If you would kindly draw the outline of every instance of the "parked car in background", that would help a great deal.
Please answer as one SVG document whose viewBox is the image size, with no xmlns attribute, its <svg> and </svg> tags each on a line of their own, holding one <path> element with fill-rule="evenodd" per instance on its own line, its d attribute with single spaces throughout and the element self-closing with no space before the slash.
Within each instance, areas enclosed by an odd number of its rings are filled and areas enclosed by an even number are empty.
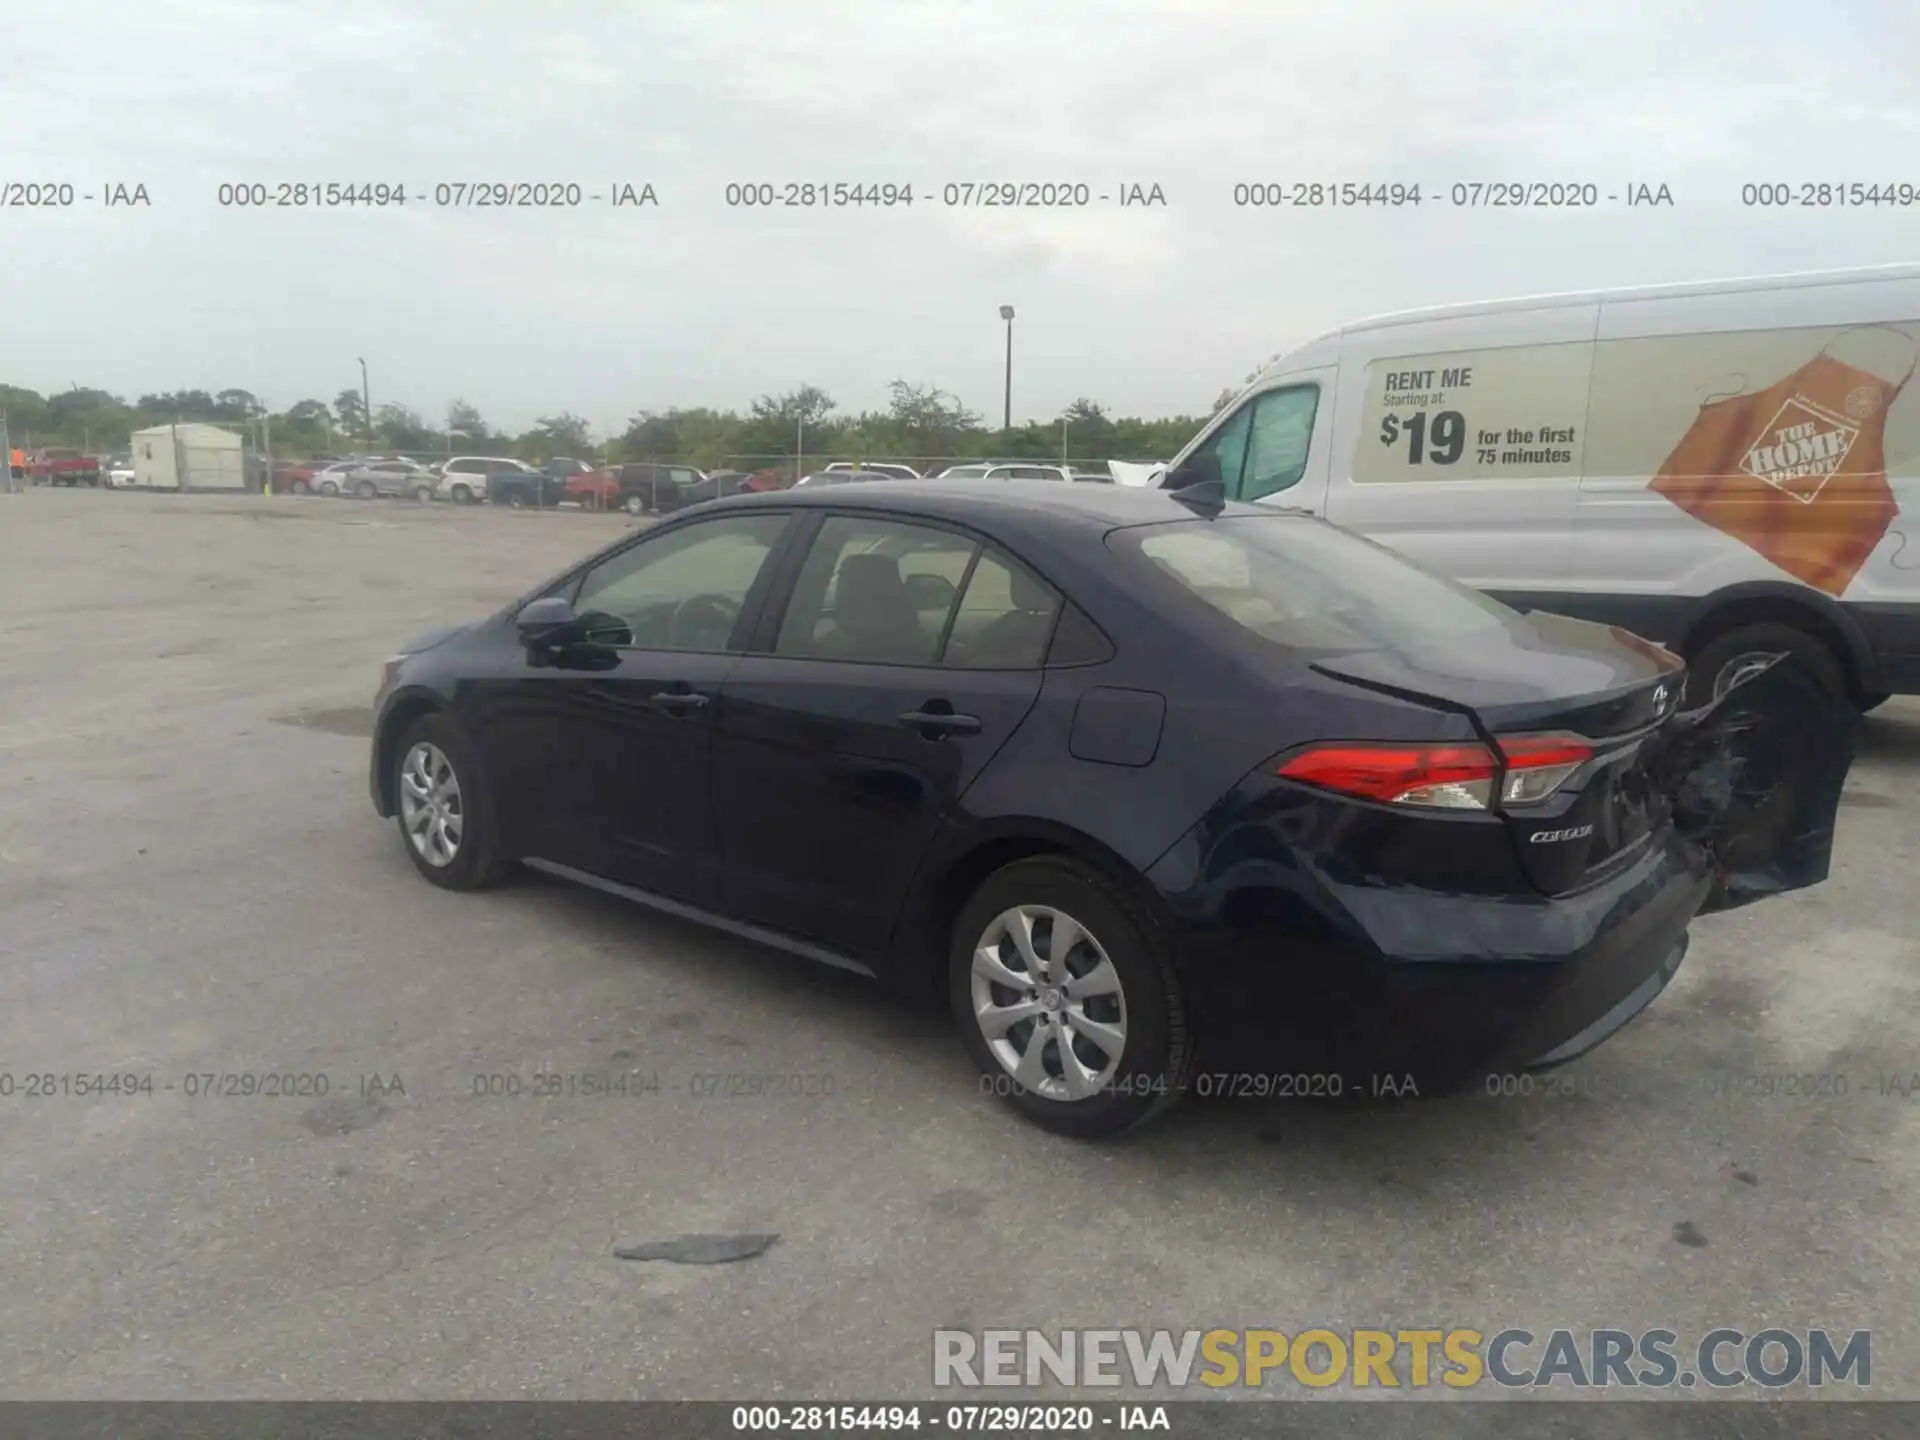
<svg viewBox="0 0 1920 1440">
<path fill-rule="evenodd" d="M 367 462 L 367 457 L 338 460 L 322 466 L 313 472 L 309 483 L 313 493 L 334 497 L 350 493 L 346 480 L 349 473 Z"/>
<path fill-rule="evenodd" d="M 134 485 L 135 472 L 131 454 L 127 452 L 120 452 L 108 458 L 105 467 L 105 477 L 107 485 L 114 488 L 130 488 Z"/>
<path fill-rule="evenodd" d="M 489 473 L 487 498 L 490 504 L 507 506 L 514 509 L 534 508 L 553 509 L 567 498 L 565 479 L 548 469 L 523 468 L 511 469 L 500 467 Z"/>
<path fill-rule="evenodd" d="M 509 457 L 489 456 L 457 456 L 448 458 L 440 467 L 435 487 L 436 497 L 463 504 L 485 502 L 491 490 L 491 480 L 497 475 L 538 474 L 523 462 Z"/>
<path fill-rule="evenodd" d="M 895 480 L 899 477 L 879 470 L 830 469 L 800 477 L 792 488 L 820 488 L 829 486 L 878 481 Z"/>
<path fill-rule="evenodd" d="M 28 454 L 25 468 L 26 476 L 32 483 L 56 486 L 99 486 L 102 476 L 102 468 L 98 458 L 69 447 L 41 447 Z"/>
<path fill-rule="evenodd" d="M 716 488 L 702 472 L 695 468 L 637 461 L 612 468 L 618 479 L 618 504 L 630 514 L 669 513 L 706 500 L 718 498 Z"/>
<path fill-rule="evenodd" d="M 936 479 L 1030 480 L 1067 481 L 1071 478 L 1068 471 L 1060 466 L 1017 462 L 968 464 L 950 467 L 942 471 Z"/>
<path fill-rule="evenodd" d="M 553 457 L 544 462 L 539 468 L 553 478 L 563 483 L 574 478 L 595 473 L 597 467 L 588 461 L 570 457 Z"/>
<path fill-rule="evenodd" d="M 749 476 L 744 472 L 732 470 L 707 471 L 707 479 L 712 483 L 717 497 L 723 497 L 741 492 Z"/>
<path fill-rule="evenodd" d="M 856 470 L 880 473 L 890 478 L 909 479 L 922 479 L 921 473 L 909 466 L 893 462 L 861 461 L 857 462 L 833 462 L 824 467 L 826 471 L 833 472 Z"/>
<path fill-rule="evenodd" d="M 585 509 L 596 510 L 618 507 L 619 501 L 619 480 L 614 468 L 590 470 L 570 476 L 563 483 L 563 498 Z"/>
<path fill-rule="evenodd" d="M 790 488 L 794 482 L 793 471 L 784 467 L 773 467 L 750 473 L 741 483 L 740 490 L 744 493 L 760 493 Z"/>
<path fill-rule="evenodd" d="M 302 461 L 283 461 L 275 465 L 271 479 L 272 492 L 278 494 L 311 494 L 315 474 L 327 464 L 333 463 L 331 457 L 321 457 Z"/>
<path fill-rule="evenodd" d="M 363 499 L 382 497 L 411 496 L 422 501 L 432 500 L 434 493 L 435 480 L 430 470 L 414 461 L 401 458 L 385 457 L 348 465 L 340 479 L 341 491 Z"/>
</svg>

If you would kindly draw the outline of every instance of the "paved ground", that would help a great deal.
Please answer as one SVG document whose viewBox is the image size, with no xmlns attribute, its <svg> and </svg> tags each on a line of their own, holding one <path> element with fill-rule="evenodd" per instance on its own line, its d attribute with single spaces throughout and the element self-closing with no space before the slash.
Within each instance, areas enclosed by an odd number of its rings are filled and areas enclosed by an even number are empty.
<svg viewBox="0 0 1920 1440">
<path fill-rule="evenodd" d="M 623 518 L 299 499 L 216 499 L 36 490 L 0 506 L 0 1086 L 0 1375 L 0 1396 L 600 1397 L 894 1396 L 926 1393 L 937 1326 L 1667 1326 L 1692 1339 L 1715 1326 L 1873 1328 L 1875 1392 L 1920 1397 L 1920 1102 L 1872 1093 L 1873 1076 L 1920 1072 L 1920 703 L 1896 702 L 1874 719 L 1848 791 L 1835 878 L 1817 891 L 1701 922 L 1683 975 L 1646 1018 L 1574 1070 L 1588 1095 L 1433 1102 L 1359 1114 L 1246 1102 L 1199 1103 L 1124 1145 L 1088 1149 L 1045 1136 L 983 1100 L 952 1037 L 852 980 L 556 883 L 531 880 L 479 898 L 437 892 L 416 877 L 364 793 L 365 710 L 385 654 L 416 628 L 491 608 L 626 526 Z M 707 1230 L 779 1232 L 761 1259 L 707 1268 L 621 1262 L 614 1245 Z M 487 1078 L 615 1070 L 657 1074 L 659 1092 L 626 1096 L 486 1097 Z M 832 1076 L 833 1097 L 696 1098 L 688 1077 L 718 1071 Z M 189 1097 L 193 1074 L 324 1074 L 326 1097 Z M 151 1074 L 147 1095 L 26 1098 L 27 1075 Z M 1787 1098 L 1741 1076 L 1846 1074 L 1847 1098 Z"/>
</svg>

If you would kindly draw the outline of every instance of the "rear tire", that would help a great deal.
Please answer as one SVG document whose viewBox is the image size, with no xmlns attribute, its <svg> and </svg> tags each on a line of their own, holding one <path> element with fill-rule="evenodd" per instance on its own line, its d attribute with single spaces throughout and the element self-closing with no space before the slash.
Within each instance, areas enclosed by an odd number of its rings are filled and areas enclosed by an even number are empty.
<svg viewBox="0 0 1920 1440">
<path fill-rule="evenodd" d="M 311 487 L 308 481 L 302 480 L 295 480 L 291 486 L 292 493 L 298 496 L 305 496 L 311 494 Z"/>
<path fill-rule="evenodd" d="M 624 498 L 623 508 L 628 515 L 638 517 L 645 513 L 645 502 L 639 494 L 630 494 Z"/>
<path fill-rule="evenodd" d="M 502 847 L 494 795 L 475 750 L 459 726 L 445 712 L 433 712 L 413 720 L 393 748 L 393 789 L 397 827 L 410 861 L 425 879 L 442 889 L 477 890 L 499 885 L 513 867 Z M 458 822 L 452 831 L 440 822 L 443 818 Z M 439 796 L 438 809 L 428 800 L 434 794 Z M 452 832 L 451 854 L 445 839 Z"/>
<path fill-rule="evenodd" d="M 473 503 L 473 493 L 466 485 L 457 485 L 451 489 L 451 496 L 455 503 L 463 505 Z"/>
<path fill-rule="evenodd" d="M 414 494 L 417 502 L 423 504 L 431 503 L 435 494 L 430 486 L 420 486 L 415 489 Z"/>
<path fill-rule="evenodd" d="M 1068 857 L 1045 856 L 1014 862 L 991 875 L 966 903 L 954 925 L 949 954 L 949 1001 L 967 1050 L 981 1074 L 981 1090 L 995 1093 L 1024 1118 L 1055 1133 L 1086 1139 L 1109 1137 L 1156 1118 L 1183 1097 L 1191 1078 L 1196 1049 L 1178 979 L 1164 953 L 1164 938 L 1143 905 L 1100 871 Z M 1060 955 L 1052 952 L 1063 921 L 1082 932 Z M 1023 959 L 1018 935 L 1024 916 L 1035 961 Z M 1009 1010 L 1026 1017 L 1007 1022 Z"/>
</svg>

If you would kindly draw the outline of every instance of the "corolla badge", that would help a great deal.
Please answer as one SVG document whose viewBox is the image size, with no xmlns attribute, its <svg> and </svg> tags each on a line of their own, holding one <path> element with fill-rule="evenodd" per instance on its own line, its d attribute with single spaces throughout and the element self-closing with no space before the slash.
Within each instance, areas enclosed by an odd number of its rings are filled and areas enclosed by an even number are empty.
<svg viewBox="0 0 1920 1440">
<path fill-rule="evenodd" d="M 1575 827 L 1534 832 L 1530 837 L 1530 843 L 1537 844 L 1567 841 L 1584 838 L 1593 834 L 1595 827 L 1590 823 Z"/>
</svg>

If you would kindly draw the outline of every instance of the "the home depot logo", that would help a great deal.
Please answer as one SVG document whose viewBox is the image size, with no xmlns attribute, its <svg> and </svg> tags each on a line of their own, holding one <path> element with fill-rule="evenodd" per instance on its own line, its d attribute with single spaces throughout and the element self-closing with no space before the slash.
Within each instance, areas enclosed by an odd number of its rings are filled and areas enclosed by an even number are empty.
<svg viewBox="0 0 1920 1440">
<path fill-rule="evenodd" d="M 1857 426 L 1807 401 L 1804 397 L 1796 396 L 1786 401 L 1762 430 L 1762 439 L 1744 455 L 1742 470 L 1804 503 L 1811 503 L 1844 462 L 1860 433 Z"/>
</svg>

